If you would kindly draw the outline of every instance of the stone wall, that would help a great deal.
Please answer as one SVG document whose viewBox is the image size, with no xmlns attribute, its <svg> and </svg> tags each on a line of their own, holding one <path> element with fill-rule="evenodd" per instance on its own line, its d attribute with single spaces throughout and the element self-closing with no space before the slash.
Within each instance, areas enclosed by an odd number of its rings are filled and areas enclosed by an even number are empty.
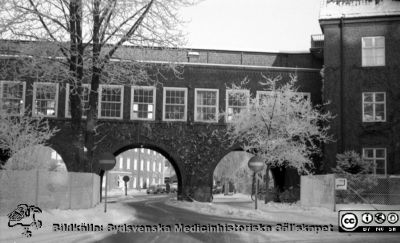
<svg viewBox="0 0 400 243">
<path fill-rule="evenodd" d="M 328 174 L 325 175 L 301 176 L 301 180 L 300 201 L 302 206 L 311 207 L 322 207 L 334 210 L 335 204 L 335 194 L 334 190 L 335 180 L 335 174 Z"/>
</svg>

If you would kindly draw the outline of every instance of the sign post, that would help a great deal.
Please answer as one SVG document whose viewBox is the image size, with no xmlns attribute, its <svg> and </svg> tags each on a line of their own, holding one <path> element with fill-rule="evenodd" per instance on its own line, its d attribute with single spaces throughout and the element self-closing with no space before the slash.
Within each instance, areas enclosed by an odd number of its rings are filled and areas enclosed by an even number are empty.
<svg viewBox="0 0 400 243">
<path fill-rule="evenodd" d="M 130 179 L 128 175 L 127 177 L 126 174 L 123 178 L 124 183 L 125 187 L 125 196 L 127 196 L 127 183 L 128 183 Z"/>
<path fill-rule="evenodd" d="M 105 177 L 106 175 L 105 182 L 105 196 L 104 203 L 105 201 L 104 212 L 108 211 L 107 210 L 107 199 L 108 181 L 108 170 L 110 170 L 115 167 L 116 162 L 115 157 L 112 153 L 103 153 L 99 155 L 98 158 L 99 167 L 105 171 Z"/>
<path fill-rule="evenodd" d="M 347 179 L 345 178 L 335 178 L 334 193 L 334 206 L 333 211 L 336 212 L 336 194 L 337 196 L 336 191 L 339 190 L 347 190 Z"/>
<path fill-rule="evenodd" d="M 254 171 L 256 177 L 255 194 L 255 208 L 257 211 L 258 190 L 258 178 L 257 173 L 261 171 L 264 167 L 265 163 L 263 162 L 265 161 L 262 157 L 258 156 L 254 156 L 249 160 L 248 165 L 251 170 Z"/>
</svg>

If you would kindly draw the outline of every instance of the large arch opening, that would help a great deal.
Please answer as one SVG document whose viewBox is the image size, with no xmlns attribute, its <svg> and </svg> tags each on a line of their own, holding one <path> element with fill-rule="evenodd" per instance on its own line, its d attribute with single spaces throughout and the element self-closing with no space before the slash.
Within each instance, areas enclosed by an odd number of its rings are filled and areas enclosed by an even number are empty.
<svg viewBox="0 0 400 243">
<path fill-rule="evenodd" d="M 114 168 L 107 173 L 108 177 L 107 184 L 108 194 L 113 196 L 124 195 L 125 189 L 131 194 L 135 193 L 152 195 L 157 194 L 171 195 L 177 193 L 179 196 L 182 192 L 182 175 L 176 162 L 169 153 L 157 146 L 146 144 L 131 144 L 133 145 L 124 146 L 113 153 L 116 159 L 116 164 Z M 105 190 L 105 181 L 103 178 L 102 181 L 103 195 Z M 129 180 L 126 182 L 123 180 L 124 176 L 128 176 Z M 102 179 L 105 173 L 101 173 Z"/>
<path fill-rule="evenodd" d="M 67 168 L 61 156 L 57 151 L 52 148 L 48 146 L 42 145 L 38 145 L 26 148 L 19 151 L 12 156 L 4 163 L 3 168 L 7 170 L 41 170 L 62 172 L 66 172 Z"/>
</svg>

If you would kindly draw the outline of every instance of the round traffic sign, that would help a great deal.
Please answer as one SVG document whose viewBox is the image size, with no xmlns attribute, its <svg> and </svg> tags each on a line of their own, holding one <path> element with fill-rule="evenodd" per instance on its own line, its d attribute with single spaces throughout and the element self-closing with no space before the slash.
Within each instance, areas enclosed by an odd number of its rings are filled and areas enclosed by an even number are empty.
<svg viewBox="0 0 400 243">
<path fill-rule="evenodd" d="M 264 168 L 265 163 L 265 159 L 259 156 L 255 156 L 251 158 L 248 163 L 249 168 L 255 172 L 259 172 L 260 171 Z"/>
<path fill-rule="evenodd" d="M 126 176 L 126 174 L 123 178 L 124 183 L 125 182 L 128 182 L 130 180 L 129 176 Z"/>
<path fill-rule="evenodd" d="M 98 159 L 99 167 L 104 170 L 110 170 L 115 167 L 116 162 L 115 157 L 112 153 L 106 152 L 107 153 L 102 153 L 98 155 Z"/>
</svg>

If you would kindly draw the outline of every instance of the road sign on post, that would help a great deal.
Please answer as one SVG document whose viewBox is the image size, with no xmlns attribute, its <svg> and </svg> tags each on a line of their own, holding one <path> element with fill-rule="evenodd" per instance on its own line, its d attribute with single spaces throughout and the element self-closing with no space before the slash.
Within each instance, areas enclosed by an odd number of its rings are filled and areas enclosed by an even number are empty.
<svg viewBox="0 0 400 243">
<path fill-rule="evenodd" d="M 248 165 L 251 170 L 257 173 L 263 169 L 265 165 L 265 159 L 259 156 L 254 156 L 249 160 Z"/>
<path fill-rule="evenodd" d="M 107 210 L 107 197 L 108 179 L 108 170 L 110 170 L 114 167 L 116 163 L 115 156 L 111 153 L 103 153 L 99 155 L 98 158 L 99 167 L 105 171 L 106 180 L 105 181 L 105 203 L 104 212 L 108 211 Z"/>
<path fill-rule="evenodd" d="M 259 172 L 264 168 L 265 163 L 263 158 L 259 156 L 255 156 L 251 158 L 248 163 L 249 168 L 257 174 Z M 255 208 L 257 211 L 258 189 L 258 181 L 256 181 L 255 190 Z"/>
<path fill-rule="evenodd" d="M 128 183 L 130 179 L 128 175 L 127 177 L 126 174 L 123 178 L 123 179 L 125 186 L 125 196 L 127 196 L 127 183 Z"/>
<path fill-rule="evenodd" d="M 347 190 L 347 179 L 345 178 L 336 178 L 335 181 L 335 190 Z"/>
</svg>

